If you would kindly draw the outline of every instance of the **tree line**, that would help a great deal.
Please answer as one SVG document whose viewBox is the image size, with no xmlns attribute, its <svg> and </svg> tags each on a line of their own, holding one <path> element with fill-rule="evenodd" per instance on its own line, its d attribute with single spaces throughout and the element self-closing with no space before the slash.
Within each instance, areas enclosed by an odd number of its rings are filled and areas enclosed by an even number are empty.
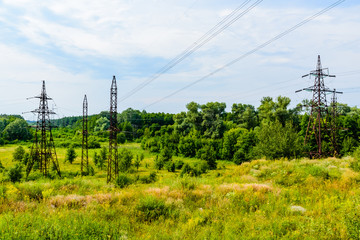
<svg viewBox="0 0 360 240">
<path fill-rule="evenodd" d="M 315 139 L 311 135 L 307 145 L 303 145 L 309 118 L 309 109 L 305 107 L 309 102 L 290 108 L 291 100 L 287 97 L 280 96 L 274 99 L 270 97 L 263 97 L 258 108 L 248 104 L 234 103 L 231 107 L 231 112 L 226 112 L 226 103 L 212 102 L 201 104 L 192 101 L 186 105 L 186 111 L 177 114 L 161 113 L 148 113 L 130 108 L 118 114 L 118 143 L 134 142 L 140 142 L 143 148 L 155 153 L 199 158 L 207 161 L 211 165 L 218 159 L 232 161 L 238 164 L 252 159 L 265 157 L 269 159 L 306 157 L 306 153 L 316 149 Z M 359 108 L 337 103 L 337 116 L 336 120 L 338 155 L 344 155 L 351 154 L 358 146 L 360 130 Z M 58 146 L 68 147 L 70 145 L 81 146 L 82 132 L 82 116 L 60 118 L 52 121 L 55 141 Z M 21 116 L 0 115 L 0 144 L 4 144 L 19 141 L 31 141 L 34 131 Z M 89 147 L 94 148 L 100 147 L 99 142 L 104 142 L 108 140 L 109 132 L 109 112 L 105 111 L 88 117 L 89 131 Z M 332 147 L 327 140 L 331 137 L 324 135 L 323 149 L 330 152 Z M 335 119 L 326 118 L 327 122 Z"/>
</svg>

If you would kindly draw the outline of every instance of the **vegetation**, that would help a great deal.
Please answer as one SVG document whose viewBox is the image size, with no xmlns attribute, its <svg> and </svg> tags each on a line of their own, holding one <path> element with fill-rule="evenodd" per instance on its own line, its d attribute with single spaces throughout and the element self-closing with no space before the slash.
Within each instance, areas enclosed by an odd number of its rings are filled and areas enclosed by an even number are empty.
<svg viewBox="0 0 360 240">
<path fill-rule="evenodd" d="M 290 99 L 282 96 L 275 99 L 265 97 L 258 108 L 245 104 L 234 104 L 228 113 L 224 103 L 215 103 L 200 104 L 192 102 L 187 105 L 187 111 L 178 114 L 150 113 L 127 109 L 118 115 L 118 159 L 119 173 L 114 183 L 106 183 L 109 128 L 109 112 L 103 112 L 89 117 L 89 145 L 90 167 L 80 174 L 81 136 L 81 117 L 71 117 L 54 120 L 53 134 L 62 177 L 52 174 L 47 179 L 41 175 L 37 162 L 29 176 L 25 177 L 26 165 L 29 159 L 33 132 L 20 116 L 0 115 L 0 239 L 315 239 L 360 239 L 359 229 L 360 225 L 360 148 L 359 144 L 360 128 L 359 109 L 339 104 L 338 128 L 347 130 L 338 132 L 339 157 L 312 160 L 306 158 L 306 152 L 313 150 L 315 141 L 312 137 L 307 147 L 303 145 L 309 115 L 300 107 L 289 109 Z M 325 144 L 322 148 L 330 151 L 331 147 Z"/>
</svg>

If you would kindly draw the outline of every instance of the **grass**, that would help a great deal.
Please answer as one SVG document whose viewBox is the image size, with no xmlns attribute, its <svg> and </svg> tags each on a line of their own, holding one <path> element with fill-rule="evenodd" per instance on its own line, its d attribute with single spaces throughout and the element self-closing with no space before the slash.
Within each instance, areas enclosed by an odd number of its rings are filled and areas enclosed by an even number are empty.
<svg viewBox="0 0 360 240">
<path fill-rule="evenodd" d="M 4 180 L 0 186 L 0 239 L 7 239 L 360 239 L 360 173 L 350 168 L 353 158 L 311 160 L 307 159 L 289 160 L 285 159 L 272 161 L 256 160 L 238 166 L 228 162 L 219 164 L 221 168 L 201 175 L 200 177 L 180 176 L 180 169 L 173 173 L 164 170 L 156 171 L 153 163 L 155 156 L 140 149 L 138 144 L 120 145 L 130 149 L 134 155 L 144 153 L 145 158 L 142 162 L 138 172 L 134 169 L 126 175 L 133 180 L 130 185 L 119 188 L 112 184 L 106 184 L 106 172 L 96 168 L 96 176 L 74 177 L 80 170 L 80 149 L 76 149 L 78 156 L 73 164 L 64 163 L 66 149 L 57 149 L 60 167 L 66 178 L 53 180 L 40 178 L 35 181 L 24 181 L 14 184 Z M 13 166 L 12 153 L 17 146 L 0 147 L 0 159 L 6 168 Z M 154 170 L 157 174 L 156 181 L 146 184 L 136 180 L 137 176 L 148 176 Z M 191 164 L 198 160 L 178 157 L 174 157 L 175 161 L 180 160 Z M 88 153 L 92 159 L 94 149 Z M 1 179 L 5 179 L 4 172 Z"/>
</svg>

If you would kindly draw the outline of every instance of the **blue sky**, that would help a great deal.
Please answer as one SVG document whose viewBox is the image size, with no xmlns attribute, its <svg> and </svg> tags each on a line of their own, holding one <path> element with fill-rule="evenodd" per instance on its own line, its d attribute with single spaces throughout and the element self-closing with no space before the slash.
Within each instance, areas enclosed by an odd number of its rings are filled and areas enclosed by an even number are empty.
<svg viewBox="0 0 360 240">
<path fill-rule="evenodd" d="M 59 114 L 55 117 L 81 115 L 83 95 L 87 94 L 89 102 L 89 112 L 93 114 L 109 108 L 109 92 L 112 76 L 116 75 L 118 83 L 118 98 L 120 99 L 149 78 L 178 54 L 192 44 L 239 5 L 242 1 L 194 0 L 112 0 L 96 1 L 82 0 L 72 1 L 0 0 L 0 52 L 2 56 L 0 66 L 0 113 L 18 114 L 36 109 L 38 101 L 25 99 L 40 94 L 42 80 L 46 80 L 47 92 L 54 100 L 49 104 Z M 329 67 L 330 73 L 338 75 L 333 79 L 326 79 L 326 86 L 345 92 L 337 99 L 352 106 L 360 105 L 357 99 L 360 89 L 359 77 L 360 73 L 360 2 L 348 0 L 293 32 L 252 54 L 233 65 L 169 98 L 152 105 L 156 101 L 197 80 L 258 46 L 335 2 L 328 0 L 306 1 L 302 0 L 286 1 L 274 1 L 264 0 L 248 13 L 179 64 L 130 97 L 118 103 L 119 112 L 130 107 L 151 112 L 166 112 L 177 113 L 186 109 L 185 105 L 191 101 L 202 103 L 213 101 L 226 102 L 229 112 L 233 103 L 244 103 L 258 106 L 262 97 L 267 96 L 276 97 L 280 95 L 291 97 L 292 106 L 312 96 L 308 93 L 293 93 L 298 89 L 311 86 L 314 79 L 301 79 L 301 76 L 316 68 L 317 54 L 321 55 L 323 67 Z M 37 119 L 31 114 L 23 114 L 26 119 Z"/>
</svg>

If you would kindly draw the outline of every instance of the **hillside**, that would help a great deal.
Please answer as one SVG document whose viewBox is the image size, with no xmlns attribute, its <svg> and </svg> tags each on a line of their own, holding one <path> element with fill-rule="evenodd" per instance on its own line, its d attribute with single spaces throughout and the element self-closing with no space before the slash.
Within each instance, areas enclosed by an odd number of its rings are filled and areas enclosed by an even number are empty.
<svg viewBox="0 0 360 240">
<path fill-rule="evenodd" d="M 218 162 L 217 170 L 207 170 L 195 178 L 192 173 L 183 174 L 177 168 L 174 173 L 166 170 L 154 170 L 155 155 L 141 149 L 138 143 L 121 145 L 135 156 L 144 155 L 138 170 L 133 165 L 129 170 L 123 185 L 106 184 L 106 172 L 96 167 L 94 176 L 75 176 L 79 169 L 80 158 L 76 157 L 74 164 L 64 163 L 65 149 L 58 149 L 59 160 L 64 177 L 63 179 L 44 179 L 38 174 L 30 175 L 33 180 L 17 183 L 3 182 L 0 188 L 0 239 L 7 239 L 360 239 L 360 217 L 360 184 L 359 163 L 349 156 L 341 159 L 331 158 L 319 160 L 300 159 L 296 160 L 256 160 L 239 165 L 229 162 Z M 0 149 L 0 157 L 4 166 L 9 167 L 14 165 L 11 155 L 17 146 L 7 146 Z M 200 160 L 173 156 L 174 163 L 187 163 L 194 167 Z M 1 172 L 3 179 L 7 173 Z M 79 155 L 81 149 L 75 149 Z"/>
</svg>

